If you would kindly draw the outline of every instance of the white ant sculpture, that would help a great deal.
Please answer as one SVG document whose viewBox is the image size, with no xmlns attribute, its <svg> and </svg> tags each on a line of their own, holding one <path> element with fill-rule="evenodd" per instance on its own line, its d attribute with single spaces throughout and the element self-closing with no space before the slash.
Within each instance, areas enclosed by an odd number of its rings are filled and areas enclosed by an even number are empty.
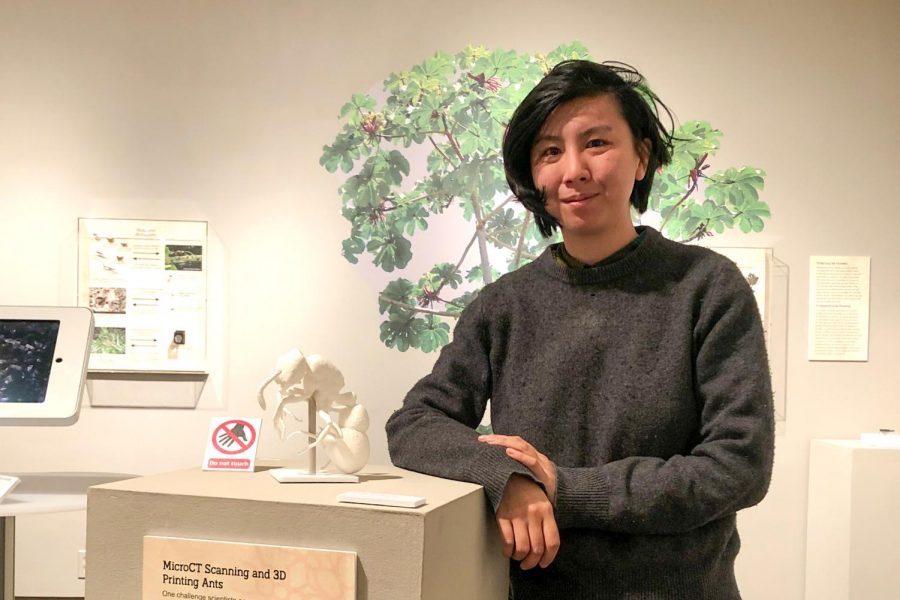
<svg viewBox="0 0 900 600">
<path fill-rule="evenodd" d="M 278 404 L 275 411 L 274 424 L 282 440 L 287 441 L 297 435 L 303 434 L 313 441 L 299 454 L 310 453 L 309 474 L 316 473 L 315 447 L 321 445 L 332 463 L 344 473 L 355 473 L 366 465 L 369 455 L 369 442 L 365 432 L 369 424 L 367 410 L 359 404 L 353 392 L 340 392 L 345 383 L 342 373 L 333 363 L 318 355 L 305 356 L 295 348 L 278 358 L 276 372 L 263 383 L 259 390 L 257 399 L 262 409 L 266 409 L 265 390 L 273 381 L 279 385 Z M 301 421 L 290 409 L 290 405 L 306 401 L 308 408 L 308 432 L 297 431 L 286 436 L 286 417 Z M 316 417 L 317 413 L 325 425 L 321 432 L 316 433 Z"/>
<path fill-rule="evenodd" d="M 347 415 L 342 415 L 336 424 L 326 411 L 319 411 L 319 416 L 326 425 L 317 435 L 307 434 L 309 438 L 314 440 L 303 453 L 321 444 L 330 460 L 344 473 L 355 473 L 364 467 L 368 461 L 369 453 L 369 442 L 366 434 L 369 424 L 367 411 L 362 405 L 356 404 Z"/>
</svg>

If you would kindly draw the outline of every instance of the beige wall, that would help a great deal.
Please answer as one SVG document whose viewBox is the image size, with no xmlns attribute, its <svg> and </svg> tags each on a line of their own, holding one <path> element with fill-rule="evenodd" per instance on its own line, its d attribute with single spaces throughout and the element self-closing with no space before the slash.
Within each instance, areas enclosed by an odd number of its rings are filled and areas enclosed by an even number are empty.
<svg viewBox="0 0 900 600">
<path fill-rule="evenodd" d="M 219 413 L 253 414 L 255 388 L 283 351 L 295 345 L 333 358 L 372 414 L 373 463 L 388 460 L 382 425 L 412 383 L 428 370 L 435 356 L 386 350 L 378 340 L 373 288 L 338 252 L 349 227 L 339 214 L 338 179 L 317 165 L 321 149 L 338 131 L 337 111 L 352 93 L 375 88 L 388 72 L 406 69 L 437 50 L 457 51 L 469 43 L 544 52 L 565 41 L 581 40 L 597 58 L 625 60 L 639 67 L 681 119 L 706 119 L 725 132 L 717 165 L 758 165 L 769 173 L 764 197 L 774 214 L 762 235 L 724 239 L 723 243 L 770 246 L 791 269 L 788 375 L 788 422 L 778 444 L 773 490 L 762 505 L 741 515 L 744 548 L 739 559 L 739 582 L 749 600 L 799 600 L 803 597 L 808 450 L 811 437 L 855 437 L 861 430 L 900 425 L 900 406 L 894 386 L 900 321 L 900 249 L 894 231 L 900 218 L 892 177 L 900 129 L 900 72 L 896 67 L 900 6 L 891 0 L 728 3 L 710 1 L 658 2 L 369 2 L 1 1 L 0 12 L 0 303 L 72 304 L 75 291 L 75 227 L 78 216 L 208 220 L 213 239 L 210 306 L 211 376 L 197 410 L 85 409 L 77 426 L 59 430 L 4 428 L 0 471 L 55 470 L 153 472 L 199 464 L 208 418 Z M 872 256 L 870 361 L 862 364 L 808 363 L 805 358 L 808 258 L 812 253 Z M 20 576 L 20 594 L 47 595 L 55 581 L 45 566 L 27 561 Z M 264 454 L 279 454 L 276 445 L 264 442 Z M 78 583 L 59 581 L 66 591 Z"/>
</svg>

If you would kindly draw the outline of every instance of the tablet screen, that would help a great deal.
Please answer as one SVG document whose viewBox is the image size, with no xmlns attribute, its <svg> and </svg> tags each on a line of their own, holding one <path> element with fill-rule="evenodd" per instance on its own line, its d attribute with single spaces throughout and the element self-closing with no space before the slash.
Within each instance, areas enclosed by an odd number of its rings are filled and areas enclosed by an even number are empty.
<svg viewBox="0 0 900 600">
<path fill-rule="evenodd" d="M 45 399 L 60 325 L 60 321 L 46 320 L 14 320 L 0 319 L 0 402 L 13 403 L 42 403 Z"/>
</svg>

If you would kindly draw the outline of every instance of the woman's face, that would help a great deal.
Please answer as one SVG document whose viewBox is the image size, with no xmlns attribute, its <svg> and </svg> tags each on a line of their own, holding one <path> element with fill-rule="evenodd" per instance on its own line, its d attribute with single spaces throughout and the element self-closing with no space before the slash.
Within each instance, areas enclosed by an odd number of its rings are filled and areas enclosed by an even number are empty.
<svg viewBox="0 0 900 600">
<path fill-rule="evenodd" d="M 544 191 L 546 211 L 559 222 L 563 236 L 601 236 L 631 225 L 630 204 L 629 200 L 635 181 L 644 178 L 650 141 L 644 140 L 638 150 L 628 124 L 622 115 L 618 101 L 614 96 L 606 95 L 579 98 L 561 105 L 552 112 L 540 130 L 531 151 L 532 175 L 536 188 Z"/>
</svg>

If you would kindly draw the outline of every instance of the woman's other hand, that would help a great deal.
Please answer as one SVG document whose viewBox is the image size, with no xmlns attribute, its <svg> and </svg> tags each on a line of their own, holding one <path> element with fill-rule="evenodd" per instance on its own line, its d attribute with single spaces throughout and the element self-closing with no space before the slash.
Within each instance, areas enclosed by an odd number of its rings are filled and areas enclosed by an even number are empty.
<svg viewBox="0 0 900 600">
<path fill-rule="evenodd" d="M 551 502 L 538 484 L 525 476 L 514 474 L 509 478 L 503 493 L 496 517 L 503 541 L 503 551 L 505 557 L 520 561 L 520 567 L 525 570 L 538 566 L 544 568 L 551 564 L 559 551 L 560 539 Z"/>
</svg>

